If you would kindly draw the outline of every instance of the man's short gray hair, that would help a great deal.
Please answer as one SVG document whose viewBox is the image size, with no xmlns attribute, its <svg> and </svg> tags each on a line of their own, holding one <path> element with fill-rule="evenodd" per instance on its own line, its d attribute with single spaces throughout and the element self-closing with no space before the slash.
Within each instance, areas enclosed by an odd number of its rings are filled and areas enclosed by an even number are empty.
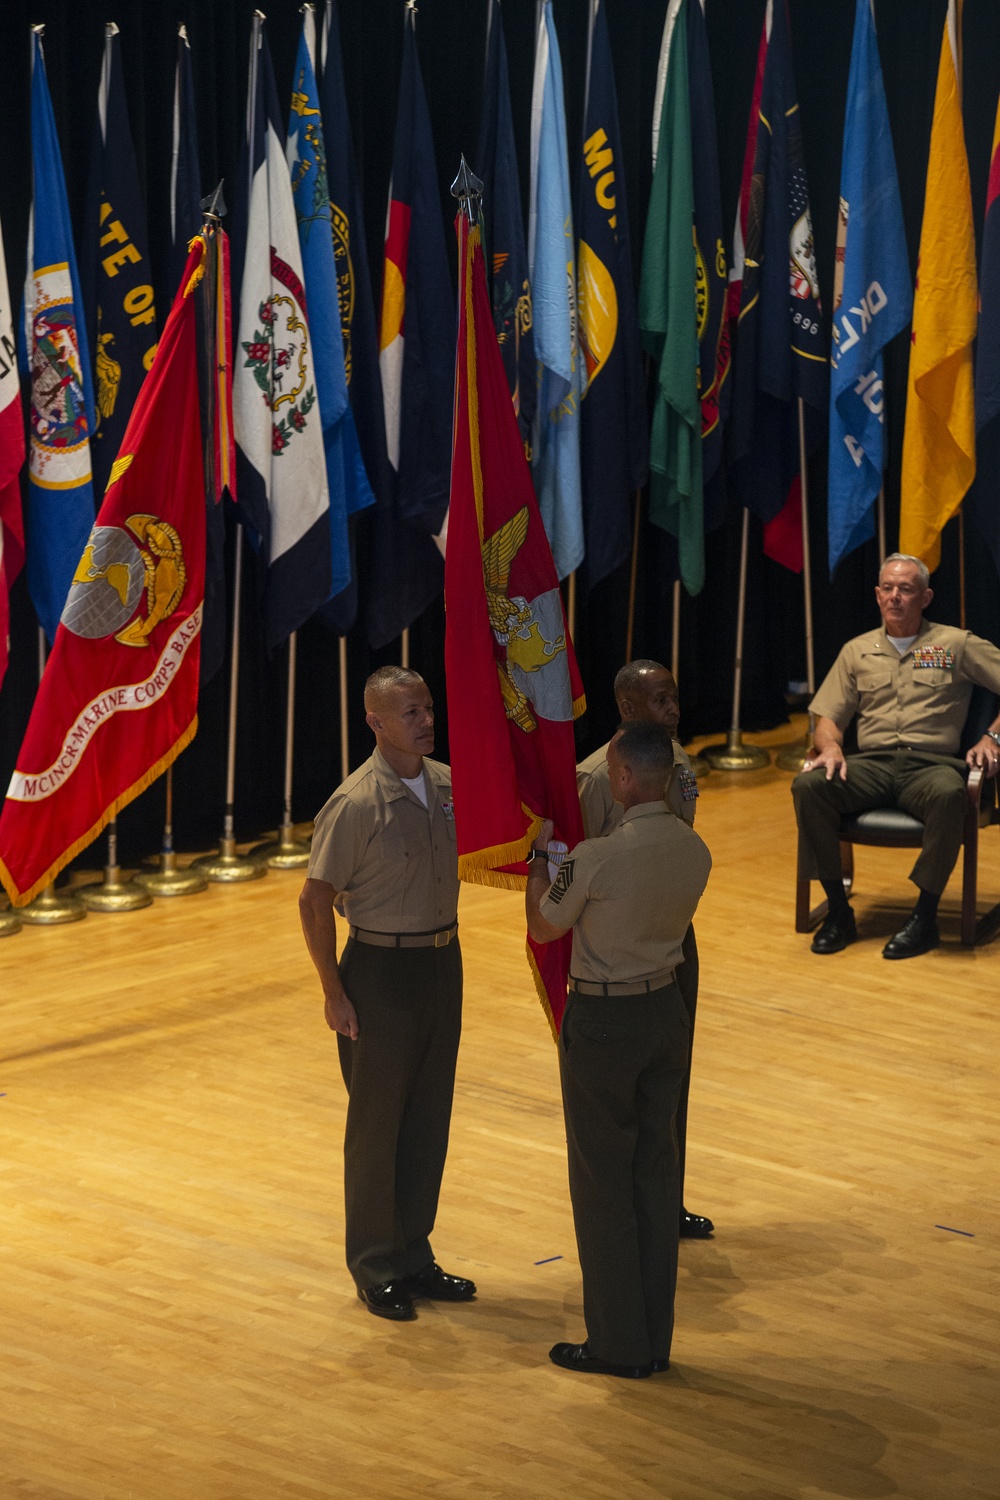
<svg viewBox="0 0 1000 1500">
<path fill-rule="evenodd" d="M 660 777 L 665 781 L 674 764 L 674 754 L 672 741 L 669 731 L 661 725 L 644 721 L 630 720 L 622 724 L 613 741 L 614 746 L 623 764 L 629 767 L 638 780 L 645 781 Z"/>
<path fill-rule="evenodd" d="M 879 578 L 881 578 L 882 572 L 888 564 L 896 562 L 905 562 L 913 565 L 917 568 L 924 590 L 928 589 L 930 585 L 930 573 L 925 563 L 920 558 L 899 552 L 895 552 L 884 558 L 879 571 Z"/>
<path fill-rule="evenodd" d="M 396 665 L 387 665 L 377 669 L 371 673 L 366 682 L 364 692 L 364 704 L 367 712 L 372 712 L 384 699 L 387 692 L 400 685 L 412 685 L 423 682 L 421 675 L 414 670 Z"/>
</svg>

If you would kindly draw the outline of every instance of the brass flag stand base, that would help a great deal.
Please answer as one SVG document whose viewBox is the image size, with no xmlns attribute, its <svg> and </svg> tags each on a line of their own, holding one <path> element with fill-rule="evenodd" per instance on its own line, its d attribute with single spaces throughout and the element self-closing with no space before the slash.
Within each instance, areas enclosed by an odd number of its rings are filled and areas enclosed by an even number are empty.
<svg viewBox="0 0 1000 1500">
<path fill-rule="evenodd" d="M 13 935 L 21 930 L 22 923 L 17 913 L 12 909 L 4 907 L 0 912 L 0 937 Z"/>
<path fill-rule="evenodd" d="M 729 772 L 740 772 L 758 770 L 770 764 L 770 756 L 766 750 L 743 743 L 741 730 L 735 729 L 730 731 L 726 744 L 703 747 L 702 755 L 712 769 Z"/>
<path fill-rule="evenodd" d="M 165 897 L 191 895 L 205 890 L 209 882 L 206 874 L 193 868 L 182 869 L 178 868 L 173 843 L 173 766 L 167 769 L 165 780 L 165 819 L 161 854 L 151 861 L 143 860 L 145 868 L 136 878 L 137 883 L 154 896 Z"/>
<path fill-rule="evenodd" d="M 294 837 L 292 823 L 283 823 L 278 832 L 278 838 L 253 847 L 248 853 L 248 857 L 273 869 L 288 870 L 303 868 L 308 865 L 311 851 L 308 844 Z"/>
<path fill-rule="evenodd" d="M 782 770 L 797 774 L 802 771 L 805 763 L 809 756 L 812 745 L 812 731 L 808 730 L 803 740 L 786 747 L 776 756 L 775 764 Z"/>
<path fill-rule="evenodd" d="M 80 920 L 87 916 L 87 910 L 80 900 L 66 892 L 57 892 L 54 884 L 50 884 L 32 901 L 17 911 L 21 922 L 31 925 L 60 925 Z"/>
<path fill-rule="evenodd" d="M 233 837 L 224 836 L 221 840 L 219 852 L 203 856 L 194 861 L 192 867 L 202 871 L 209 881 L 220 883 L 239 883 L 259 879 L 267 874 L 268 868 L 266 864 L 248 856 L 240 855 L 236 852 L 236 843 Z"/>
<path fill-rule="evenodd" d="M 152 896 L 136 882 L 123 880 L 117 858 L 117 821 L 113 818 L 108 827 L 108 859 L 102 883 L 82 888 L 79 893 L 80 899 L 89 910 L 108 913 L 114 913 L 140 909 L 152 905 Z"/>
<path fill-rule="evenodd" d="M 205 873 L 192 867 L 182 868 L 178 867 L 175 852 L 169 849 L 159 856 L 156 870 L 144 871 L 136 876 L 136 883 L 155 897 L 185 896 L 198 893 L 208 888 L 209 880 Z"/>
</svg>

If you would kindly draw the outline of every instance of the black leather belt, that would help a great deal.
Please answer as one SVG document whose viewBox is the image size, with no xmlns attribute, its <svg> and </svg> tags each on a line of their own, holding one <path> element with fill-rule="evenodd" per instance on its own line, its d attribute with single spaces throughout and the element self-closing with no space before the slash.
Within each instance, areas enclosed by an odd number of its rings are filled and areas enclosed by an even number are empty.
<svg viewBox="0 0 1000 1500">
<path fill-rule="evenodd" d="M 447 946 L 457 936 L 458 926 L 457 921 L 449 927 L 432 932 L 398 934 L 384 933 L 366 930 L 350 925 L 349 930 L 350 936 L 357 941 L 368 945 L 389 948 L 419 948 L 430 947 L 439 948 Z"/>
<path fill-rule="evenodd" d="M 671 970 L 662 975 L 649 980 L 640 981 L 602 982 L 580 980 L 569 976 L 569 991 L 586 996 L 628 996 L 651 993 L 665 987 L 674 981 L 675 971 Z"/>
</svg>

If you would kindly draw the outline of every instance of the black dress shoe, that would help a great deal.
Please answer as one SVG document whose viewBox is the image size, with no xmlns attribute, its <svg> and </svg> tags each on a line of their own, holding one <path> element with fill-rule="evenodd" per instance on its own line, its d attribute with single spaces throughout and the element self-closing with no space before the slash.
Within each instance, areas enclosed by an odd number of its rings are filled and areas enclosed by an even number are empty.
<svg viewBox="0 0 1000 1500">
<path fill-rule="evenodd" d="M 883 949 L 883 957 L 887 959 L 903 959 L 918 956 L 938 946 L 940 941 L 938 928 L 935 921 L 925 919 L 913 912 L 904 925 L 889 941 Z"/>
<path fill-rule="evenodd" d="M 378 1316 L 394 1320 L 413 1320 L 416 1316 L 416 1312 L 403 1282 L 386 1282 L 371 1288 L 359 1289 L 358 1297 L 367 1307 L 370 1312 Z"/>
<path fill-rule="evenodd" d="M 652 1359 L 650 1368 L 653 1373 L 659 1373 L 667 1371 L 670 1367 L 670 1362 L 668 1358 Z"/>
<path fill-rule="evenodd" d="M 472 1300 L 476 1294 L 475 1282 L 445 1273 L 434 1261 L 419 1272 L 403 1279 L 401 1285 L 408 1297 L 457 1302 Z"/>
<path fill-rule="evenodd" d="M 828 914 L 811 943 L 811 951 L 818 954 L 831 954 L 841 951 L 858 938 L 854 914 L 849 906 L 845 909 Z"/>
<path fill-rule="evenodd" d="M 646 1378 L 652 1374 L 653 1364 L 635 1365 L 625 1365 L 602 1360 L 590 1354 L 587 1343 L 575 1344 L 561 1342 L 553 1346 L 549 1353 L 550 1361 L 563 1368 L 580 1372 L 614 1376 L 633 1379 Z"/>
<path fill-rule="evenodd" d="M 714 1231 L 714 1224 L 712 1220 L 704 1216 L 689 1213 L 686 1209 L 682 1208 L 680 1216 L 679 1233 L 680 1237 L 702 1239 L 710 1237 Z"/>
</svg>

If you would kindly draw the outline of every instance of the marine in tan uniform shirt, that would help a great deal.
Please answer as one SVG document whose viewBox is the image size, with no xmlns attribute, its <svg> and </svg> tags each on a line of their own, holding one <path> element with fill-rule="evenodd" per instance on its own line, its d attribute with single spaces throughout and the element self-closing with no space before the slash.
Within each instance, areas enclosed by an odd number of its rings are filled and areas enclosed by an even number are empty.
<svg viewBox="0 0 1000 1500">
<path fill-rule="evenodd" d="M 462 967 L 457 935 L 457 853 L 449 768 L 427 757 L 433 746 L 433 707 L 426 685 L 416 672 L 390 666 L 373 674 L 366 687 L 367 720 L 377 736 L 375 753 L 337 789 L 316 818 L 308 877 L 300 902 L 307 943 L 323 983 L 327 1023 L 337 1032 L 341 1067 L 349 1095 L 345 1139 L 346 1258 L 361 1297 L 372 1313 L 395 1319 L 412 1319 L 415 1296 L 460 1301 L 475 1295 L 473 1282 L 440 1271 L 430 1245 L 447 1147 L 461 1019 Z M 337 962 L 334 909 L 348 922 L 350 936 Z"/>
<path fill-rule="evenodd" d="M 638 721 L 624 726 L 608 748 L 610 784 L 623 805 L 623 820 L 609 835 L 580 843 L 566 858 L 553 885 L 539 889 L 538 863 L 531 861 L 526 901 L 529 931 L 537 941 L 551 941 L 573 927 L 570 991 L 560 1037 L 560 1067 L 567 1132 L 570 1187 L 583 1280 L 587 1338 L 583 1344 L 557 1344 L 549 1354 L 554 1363 L 579 1372 L 640 1377 L 668 1367 L 672 1333 L 680 1203 L 675 1115 L 689 1060 L 689 1022 L 674 977 L 685 938 L 712 864 L 707 848 L 690 826 L 670 813 L 661 793 L 672 763 L 670 737 L 662 726 Z M 548 825 L 535 842 L 544 847 Z"/>
<path fill-rule="evenodd" d="M 639 721 L 660 723 L 671 733 L 675 764 L 667 787 L 666 800 L 672 812 L 693 827 L 698 795 L 698 783 L 692 772 L 689 757 L 675 737 L 681 713 L 675 679 L 663 664 L 651 659 L 635 659 L 621 668 L 615 677 L 615 697 L 623 722 Z M 619 825 L 623 812 L 612 796 L 607 765 L 607 746 L 602 747 L 577 766 L 577 783 L 586 837 L 592 838 L 606 835 Z M 681 1238 L 708 1238 L 714 1231 L 714 1220 L 702 1214 L 690 1212 L 685 1206 L 686 1138 L 691 1076 L 690 1060 L 677 1113 L 677 1133 L 680 1158 Z M 692 925 L 684 941 L 683 962 L 677 971 L 677 983 L 689 1017 L 693 1053 L 700 969 L 696 936 Z"/>
<path fill-rule="evenodd" d="M 856 937 L 856 925 L 841 880 L 839 830 L 841 817 L 877 807 L 897 806 L 924 822 L 923 845 L 910 876 L 919 891 L 917 904 L 903 928 L 883 948 L 885 958 L 915 957 L 938 944 L 936 908 L 959 853 L 967 800 L 965 784 L 969 764 L 979 764 L 992 776 L 1000 763 L 1000 716 L 961 760 L 959 746 L 974 683 L 1000 694 L 1000 649 L 966 630 L 930 623 L 922 615 L 934 596 L 920 560 L 896 553 L 883 563 L 876 594 L 884 625 L 846 643 L 809 707 L 816 716 L 815 749 L 792 787 L 808 872 L 820 879 L 829 899 L 829 914 L 812 943 L 814 953 L 837 953 Z M 844 756 L 842 735 L 856 714 L 859 754 Z"/>
</svg>

